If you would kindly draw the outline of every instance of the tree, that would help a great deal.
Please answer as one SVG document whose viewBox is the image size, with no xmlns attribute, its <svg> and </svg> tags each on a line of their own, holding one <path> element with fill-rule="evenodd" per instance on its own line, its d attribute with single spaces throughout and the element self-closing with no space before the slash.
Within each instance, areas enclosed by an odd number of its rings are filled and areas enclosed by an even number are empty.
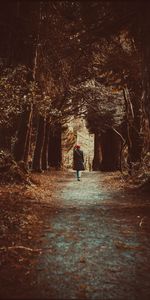
<svg viewBox="0 0 150 300">
<path fill-rule="evenodd" d="M 149 54 L 148 15 L 145 11 L 147 5 L 119 2 L 89 1 L 85 3 L 81 1 L 72 1 L 24 2 L 16 1 L 12 4 L 7 1 L 1 5 L 1 18 L 2 28 L 1 35 L 4 42 L 0 49 L 0 56 L 6 68 L 11 65 L 12 70 L 16 70 L 22 64 L 31 72 L 27 72 L 29 78 L 21 82 L 21 89 L 26 85 L 26 89 L 21 97 L 22 101 L 17 114 L 14 112 L 12 130 L 16 132 L 18 124 L 18 116 L 22 116 L 22 122 L 26 131 L 25 135 L 18 131 L 17 145 L 22 145 L 22 157 L 27 162 L 30 145 L 31 127 L 31 120 L 33 120 L 34 129 L 38 129 L 37 122 L 42 118 L 47 127 L 43 126 L 43 147 L 38 140 L 35 149 L 35 153 L 39 144 L 40 150 L 38 166 L 46 168 L 47 152 L 49 140 L 48 128 L 57 124 L 64 124 L 73 115 L 83 115 L 88 118 L 90 126 L 94 131 L 97 126 L 97 133 L 113 129 L 120 138 L 123 133 L 128 145 L 130 163 L 135 163 L 141 160 L 145 143 L 145 132 L 144 123 L 148 115 L 149 80 L 148 82 L 149 70 L 148 58 Z M 39 91 L 31 93 L 33 97 L 30 97 L 30 86 L 38 86 Z M 120 133 L 122 122 L 126 122 L 126 131 Z M 29 105 L 32 112 L 26 115 Z M 10 102 L 13 107 L 12 96 L 9 96 Z M 144 22 L 142 11 L 146 19 L 146 26 Z M 26 95 L 27 103 L 22 97 Z M 25 140 L 20 141 L 23 135 Z M 5 125 L 2 129 L 7 130 Z M 21 79 L 21 68 L 19 75 Z M 127 113 L 124 113 L 124 106 Z M 12 42 L 11 50 L 9 46 Z"/>
</svg>

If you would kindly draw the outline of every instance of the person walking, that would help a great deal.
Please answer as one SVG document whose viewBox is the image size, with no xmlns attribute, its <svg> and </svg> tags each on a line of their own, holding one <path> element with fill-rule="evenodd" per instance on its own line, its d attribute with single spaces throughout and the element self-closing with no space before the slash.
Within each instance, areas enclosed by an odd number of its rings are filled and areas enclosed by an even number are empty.
<svg viewBox="0 0 150 300">
<path fill-rule="evenodd" d="M 84 165 L 84 157 L 83 152 L 84 151 L 80 150 L 80 145 L 76 145 L 74 148 L 73 153 L 73 169 L 77 171 L 76 172 L 77 180 L 80 181 L 81 173 L 80 171 L 85 170 Z"/>
</svg>

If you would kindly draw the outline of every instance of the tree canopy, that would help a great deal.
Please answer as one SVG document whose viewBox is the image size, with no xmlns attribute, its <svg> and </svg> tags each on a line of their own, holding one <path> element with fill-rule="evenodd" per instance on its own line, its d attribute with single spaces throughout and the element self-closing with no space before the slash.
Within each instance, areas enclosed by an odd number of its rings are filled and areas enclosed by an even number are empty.
<svg viewBox="0 0 150 300">
<path fill-rule="evenodd" d="M 35 127 L 39 116 L 43 118 L 53 127 L 57 124 L 64 124 L 72 116 L 84 116 L 87 120 L 91 132 L 107 130 L 107 128 L 114 128 L 118 131 L 125 122 L 127 130 L 119 133 L 127 140 L 129 151 L 133 148 L 136 139 L 135 148 L 138 143 L 143 150 L 145 137 L 145 127 L 150 118 L 149 107 L 150 88 L 149 84 L 150 60 L 150 49 L 149 36 L 150 24 L 148 12 L 149 6 L 148 2 L 122 1 L 25 1 L 16 0 L 1 2 L 0 7 L 0 34 L 2 42 L 0 48 L 0 66 L 1 70 L 0 81 L 0 98 L 2 111 L 0 125 L 1 130 L 11 128 L 15 136 L 18 130 L 19 119 L 28 104 L 32 113 L 32 119 Z"/>
</svg>

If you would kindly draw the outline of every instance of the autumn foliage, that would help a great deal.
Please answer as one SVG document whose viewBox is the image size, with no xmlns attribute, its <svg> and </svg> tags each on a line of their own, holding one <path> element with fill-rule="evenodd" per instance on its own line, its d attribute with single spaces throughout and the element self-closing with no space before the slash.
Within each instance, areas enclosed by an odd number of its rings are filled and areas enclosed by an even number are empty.
<svg viewBox="0 0 150 300">
<path fill-rule="evenodd" d="M 82 116 L 86 119 L 89 130 L 95 134 L 96 140 L 95 146 L 97 150 L 101 148 L 102 158 L 97 155 L 94 159 L 94 165 L 97 170 L 120 170 L 126 174 L 142 176 L 145 171 L 145 162 L 149 156 L 149 142 L 150 132 L 149 128 L 150 114 L 149 97 L 150 93 L 149 80 L 150 64 L 149 66 L 150 50 L 149 35 L 148 30 L 149 26 L 148 3 L 91 1 L 86 2 L 78 1 L 39 1 L 21 2 L 16 0 L 12 2 L 8 1 L 1 3 L 1 29 L 0 33 L 2 44 L 0 48 L 0 101 L 1 105 L 0 128 L 0 149 L 11 153 L 14 163 L 24 162 L 26 168 L 38 171 L 46 170 L 49 166 L 48 152 L 50 147 L 50 131 L 55 135 L 56 128 L 61 128 L 72 117 Z M 107 148 L 108 144 L 114 159 L 108 162 Z M 149 176 L 149 165 L 146 165 L 146 173 L 144 180 Z M 59 168 L 61 163 L 59 158 Z M 116 161 L 115 166 L 112 161 Z"/>
</svg>

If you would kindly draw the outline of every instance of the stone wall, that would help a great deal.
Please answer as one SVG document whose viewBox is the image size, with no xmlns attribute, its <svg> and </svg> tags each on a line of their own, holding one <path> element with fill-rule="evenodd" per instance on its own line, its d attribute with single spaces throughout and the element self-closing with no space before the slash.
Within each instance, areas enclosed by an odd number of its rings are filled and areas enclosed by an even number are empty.
<svg viewBox="0 0 150 300">
<path fill-rule="evenodd" d="M 94 135 L 89 133 L 88 129 L 87 129 L 85 124 L 85 120 L 81 118 L 76 118 L 67 124 L 65 129 L 62 134 L 62 168 L 67 169 L 65 168 L 72 169 L 73 165 L 73 149 L 76 144 L 79 144 L 84 153 L 85 169 L 89 171 L 93 170 L 92 169 L 92 164 L 94 152 Z"/>
</svg>

